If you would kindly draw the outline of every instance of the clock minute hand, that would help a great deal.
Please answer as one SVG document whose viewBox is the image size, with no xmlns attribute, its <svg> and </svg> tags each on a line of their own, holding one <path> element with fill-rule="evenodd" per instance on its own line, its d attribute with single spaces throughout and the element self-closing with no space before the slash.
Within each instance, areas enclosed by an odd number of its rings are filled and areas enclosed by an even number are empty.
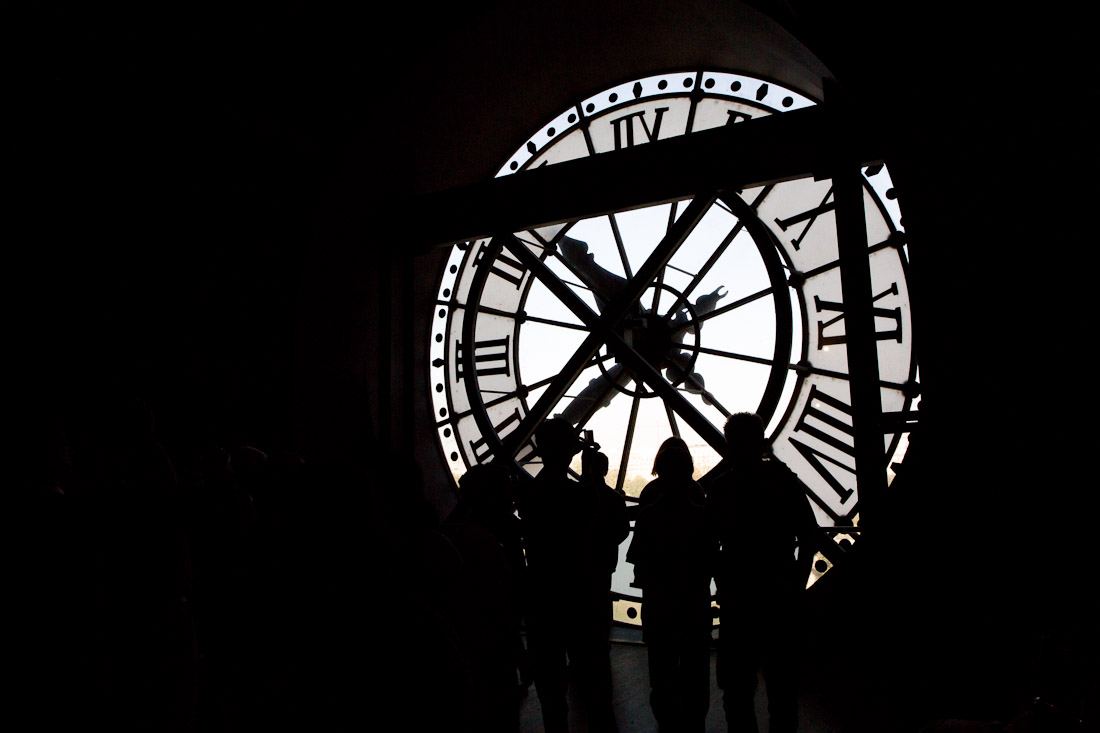
<svg viewBox="0 0 1100 733">
<path fill-rule="evenodd" d="M 621 292 L 626 284 L 626 279 L 608 270 L 597 263 L 590 251 L 587 242 L 564 235 L 558 243 L 559 256 L 594 294 L 601 313 L 605 312 L 609 303 Z"/>
</svg>

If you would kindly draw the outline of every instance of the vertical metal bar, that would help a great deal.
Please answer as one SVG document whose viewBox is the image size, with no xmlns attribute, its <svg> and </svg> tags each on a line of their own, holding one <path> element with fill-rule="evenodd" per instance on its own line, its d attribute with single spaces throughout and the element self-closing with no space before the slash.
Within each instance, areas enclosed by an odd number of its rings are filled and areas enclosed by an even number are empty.
<svg viewBox="0 0 1100 733">
<path fill-rule="evenodd" d="M 670 428 L 675 438 L 681 438 L 680 430 L 671 406 L 667 402 L 665 405 L 666 411 L 670 425 Z"/>
<path fill-rule="evenodd" d="M 620 462 L 619 472 L 616 481 L 616 490 L 622 490 L 625 482 L 626 473 L 629 461 L 629 457 L 632 447 L 632 443 L 641 397 L 636 394 L 633 399 L 626 437 L 624 443 L 624 447 Z"/>
<path fill-rule="evenodd" d="M 633 273 L 618 224 L 615 214 L 611 212 L 608 216 L 612 231 L 623 266 L 626 278 L 629 279 L 633 277 Z"/>
<path fill-rule="evenodd" d="M 845 312 L 845 328 L 853 420 L 857 483 L 862 526 L 884 492 L 887 484 L 884 443 L 881 425 L 881 400 L 871 277 L 864 206 L 863 182 L 859 167 L 855 160 L 846 160 L 837 165 L 834 176 L 835 215 L 839 244 L 841 286 Z"/>
</svg>

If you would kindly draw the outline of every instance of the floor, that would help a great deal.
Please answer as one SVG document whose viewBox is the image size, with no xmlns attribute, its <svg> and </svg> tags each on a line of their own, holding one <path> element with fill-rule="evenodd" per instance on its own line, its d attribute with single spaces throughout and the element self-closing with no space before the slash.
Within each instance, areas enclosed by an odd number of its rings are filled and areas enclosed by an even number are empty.
<svg viewBox="0 0 1100 733">
<path fill-rule="evenodd" d="M 648 703 L 649 687 L 645 646 L 628 634 L 619 633 L 617 638 L 613 637 L 611 652 L 615 698 L 614 703 L 616 718 L 621 733 L 656 733 L 657 727 Z M 821 692 L 806 690 L 800 702 L 800 733 L 840 733 L 851 730 L 852 726 L 843 727 Z M 521 733 L 540 733 L 543 729 L 540 706 L 533 685 L 521 707 Z M 706 729 L 708 733 L 718 733 L 727 731 L 721 703 L 721 692 L 715 684 L 714 667 L 715 658 L 712 652 L 711 702 Z M 766 731 L 766 694 L 761 683 L 757 692 L 757 716 L 761 723 L 761 731 Z M 586 729 L 582 720 L 571 719 L 571 730 L 582 733 Z"/>
</svg>

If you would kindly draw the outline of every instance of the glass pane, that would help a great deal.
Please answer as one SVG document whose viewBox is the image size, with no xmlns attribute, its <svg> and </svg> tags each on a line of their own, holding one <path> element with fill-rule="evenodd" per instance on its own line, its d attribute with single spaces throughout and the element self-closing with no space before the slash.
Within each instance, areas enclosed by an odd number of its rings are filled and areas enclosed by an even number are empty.
<svg viewBox="0 0 1100 733">
<path fill-rule="evenodd" d="M 684 420 L 677 416 L 681 437 L 687 444 L 690 450 L 694 465 L 693 477 L 698 480 L 712 469 L 721 459 L 720 454 L 706 441 Z M 705 407 L 702 403 L 702 398 L 697 395 L 686 395 L 696 408 L 703 412 Z M 720 429 L 724 424 L 724 420 L 721 414 L 708 415 L 714 425 Z"/>
<path fill-rule="evenodd" d="M 620 278 L 625 277 L 625 272 L 610 220 L 607 216 L 578 221 L 568 232 L 568 237 L 584 242 L 587 246 L 587 252 L 591 256 L 593 266 L 601 268 L 614 274 Z"/>
<path fill-rule="evenodd" d="M 673 435 L 664 403 L 657 397 L 641 400 L 631 453 L 628 461 L 627 472 L 624 488 L 628 495 L 636 497 L 645 485 L 654 478 L 651 473 L 653 461 L 662 442 Z"/>
<path fill-rule="evenodd" d="M 521 331 L 519 343 L 520 370 L 524 384 L 531 384 L 555 375 L 560 372 L 566 362 L 575 352 L 586 336 L 587 332 L 533 322 L 527 322 Z"/>
<path fill-rule="evenodd" d="M 701 269 L 718 246 L 733 230 L 738 220 L 734 215 L 720 205 L 716 204 L 711 206 L 703 217 L 697 224 L 687 239 L 669 262 L 673 265 L 693 273 Z M 683 209 L 685 204 L 681 203 L 679 209 Z"/>
<path fill-rule="evenodd" d="M 582 325 L 580 319 L 555 296 L 549 290 L 539 279 L 533 279 L 523 308 L 525 313 L 530 316 L 547 319 L 577 326 Z"/>
<path fill-rule="evenodd" d="M 715 401 L 730 413 L 741 412 L 755 412 L 758 408 L 768 381 L 770 370 L 768 366 L 712 356 L 703 354 L 696 363 L 696 371 L 703 377 L 705 385 Z M 712 414 L 711 409 L 701 409 L 718 428 L 724 426 L 725 416 L 716 410 Z"/>
<path fill-rule="evenodd" d="M 594 295 L 591 291 L 572 270 L 561 261 L 557 255 L 548 259 L 544 262 L 553 275 L 569 286 L 570 291 L 576 296 L 594 313 L 599 313 L 599 308 Z"/>
<path fill-rule="evenodd" d="M 780 398 L 777 404 L 776 409 L 766 427 L 766 434 L 770 439 L 775 433 L 788 408 L 800 379 L 796 371 L 788 368 Z M 801 358 L 805 337 L 805 333 L 801 326 L 801 308 L 796 293 L 792 287 L 788 291 L 792 323 L 792 341 L 788 359 L 789 362 L 796 362 Z"/>
<path fill-rule="evenodd" d="M 616 220 L 628 253 L 629 259 L 636 272 L 639 269 L 665 235 L 669 226 L 671 207 L 670 203 L 643 208 L 616 214 Z M 684 204 L 680 204 L 681 210 Z"/>
<path fill-rule="evenodd" d="M 562 230 L 572 226 L 572 223 L 557 223 L 537 228 L 531 231 L 544 243 L 551 242 Z"/>
<path fill-rule="evenodd" d="M 703 346 L 734 354 L 745 355 L 771 360 L 774 354 L 776 337 L 775 322 L 774 299 L 768 296 L 753 301 L 702 322 L 699 338 Z M 691 343 L 690 336 L 685 339 L 685 343 Z"/>
<path fill-rule="evenodd" d="M 623 453 L 633 397 L 613 389 L 607 394 L 608 404 L 597 410 L 587 422 L 585 427 L 592 430 L 594 440 L 599 443 L 601 452 L 608 456 L 609 466 L 607 481 L 613 486 L 617 483 Z M 632 382 L 625 382 L 622 386 L 628 389 L 634 389 Z M 632 445 L 636 446 L 637 432 Z M 629 467 L 626 475 L 630 475 Z"/>
</svg>

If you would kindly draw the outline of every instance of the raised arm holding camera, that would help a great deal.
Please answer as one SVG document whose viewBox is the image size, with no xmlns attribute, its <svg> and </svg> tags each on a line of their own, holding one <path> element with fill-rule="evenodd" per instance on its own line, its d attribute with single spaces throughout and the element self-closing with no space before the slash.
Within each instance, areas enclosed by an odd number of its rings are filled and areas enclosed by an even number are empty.
<svg viewBox="0 0 1100 733">
<path fill-rule="evenodd" d="M 623 537 L 605 492 L 594 491 L 590 482 L 581 483 L 568 476 L 571 458 L 586 447 L 597 450 L 589 433 L 582 441 L 570 423 L 558 417 L 546 420 L 536 432 L 535 441 L 543 463 L 522 509 L 530 584 L 530 606 L 528 612 L 528 634 L 534 677 L 547 732 L 568 730 L 567 671 L 571 669 L 577 695 L 584 708 L 590 731 L 612 731 L 617 730 L 611 704 L 608 597 L 610 577 L 608 569 L 609 554 Z"/>
</svg>

